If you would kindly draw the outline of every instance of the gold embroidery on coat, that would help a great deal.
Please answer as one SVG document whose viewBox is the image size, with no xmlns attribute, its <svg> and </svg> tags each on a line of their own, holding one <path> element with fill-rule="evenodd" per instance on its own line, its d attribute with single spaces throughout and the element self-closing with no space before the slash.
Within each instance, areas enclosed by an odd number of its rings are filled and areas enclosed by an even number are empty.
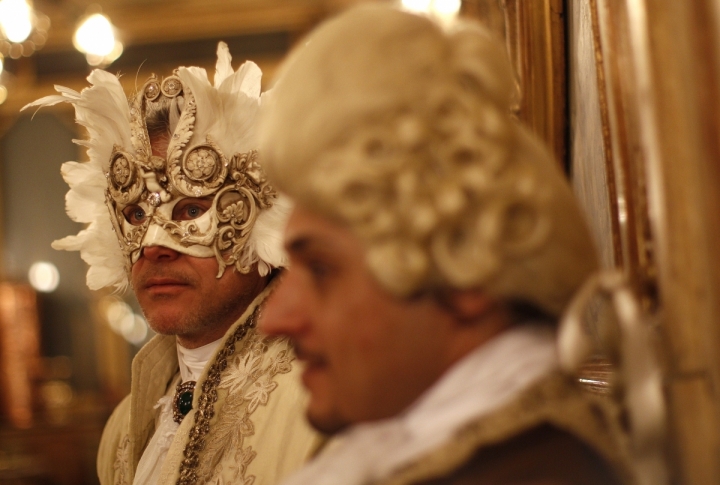
<svg viewBox="0 0 720 485">
<path fill-rule="evenodd" d="M 127 485 L 128 483 L 126 480 L 129 468 L 129 462 L 130 440 L 129 435 L 125 435 L 118 444 L 118 448 L 116 454 L 116 459 L 113 466 L 114 472 L 114 476 L 113 485 Z"/>
<path fill-rule="evenodd" d="M 250 446 L 244 446 L 245 438 L 253 435 L 255 431 L 250 415 L 259 407 L 267 404 L 270 393 L 279 385 L 272 379 L 278 374 L 290 372 L 293 358 L 288 340 L 260 336 L 254 331 L 257 310 L 245 324 L 239 327 L 221 352 L 209 372 L 207 380 L 203 384 L 194 426 L 190 433 L 190 441 L 185 449 L 185 458 L 181 464 L 179 485 L 188 485 L 197 483 L 226 484 L 225 475 L 230 472 L 230 483 L 246 485 L 252 485 L 256 479 L 253 475 L 247 475 L 247 468 L 257 454 Z M 271 345 L 281 347 L 275 357 L 268 357 L 268 349 Z M 219 409 L 215 409 L 219 391 L 224 391 L 226 395 Z M 235 354 L 236 346 L 245 337 L 245 341 L 239 353 Z M 217 413 L 217 421 L 210 424 L 210 419 Z"/>
</svg>

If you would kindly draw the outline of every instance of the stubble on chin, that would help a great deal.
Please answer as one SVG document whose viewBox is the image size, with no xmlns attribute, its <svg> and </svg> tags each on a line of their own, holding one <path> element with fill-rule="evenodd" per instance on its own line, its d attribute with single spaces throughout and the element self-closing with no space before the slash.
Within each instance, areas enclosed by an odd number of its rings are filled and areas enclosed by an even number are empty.
<svg viewBox="0 0 720 485">
<path fill-rule="evenodd" d="M 163 305 L 158 308 L 149 308 L 160 302 L 149 303 L 143 306 L 141 302 L 141 308 L 150 327 L 157 333 L 164 335 L 173 335 L 183 337 L 196 337 L 206 333 L 215 331 L 220 327 L 228 328 L 239 316 L 242 312 L 238 310 L 236 302 L 231 301 L 221 302 L 206 302 L 209 304 L 199 304 L 183 311 L 173 308 L 172 300 L 166 300 Z"/>
<path fill-rule="evenodd" d="M 247 294 L 227 295 L 224 298 L 215 294 L 205 295 L 197 295 L 198 303 L 187 308 L 181 304 L 174 304 L 180 296 L 171 297 L 166 295 L 138 297 L 141 309 L 149 325 L 155 332 L 163 335 L 196 338 L 208 333 L 218 333 L 218 338 L 240 318 L 256 295 L 249 292 Z"/>
<path fill-rule="evenodd" d="M 337 434 L 348 428 L 352 424 L 336 413 L 329 413 L 322 416 L 316 415 L 308 410 L 306 413 L 306 418 L 309 424 L 316 430 L 326 435 L 332 435 Z"/>
</svg>

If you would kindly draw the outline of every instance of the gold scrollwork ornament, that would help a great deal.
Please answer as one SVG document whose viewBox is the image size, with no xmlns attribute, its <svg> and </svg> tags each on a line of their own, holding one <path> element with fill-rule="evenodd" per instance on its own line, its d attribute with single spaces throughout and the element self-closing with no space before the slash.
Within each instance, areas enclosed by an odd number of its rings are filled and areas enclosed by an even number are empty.
<svg viewBox="0 0 720 485">
<path fill-rule="evenodd" d="M 175 188 L 183 194 L 190 197 L 203 197 L 215 193 L 225 182 L 228 171 L 228 161 L 215 141 L 208 135 L 204 144 L 197 145 L 186 151 L 181 162 L 178 157 L 168 161 L 168 175 Z"/>
<path fill-rule="evenodd" d="M 124 215 L 118 208 L 113 196 L 108 188 L 106 191 L 105 202 L 110 214 L 110 218 L 113 230 L 117 237 L 121 251 L 123 255 L 125 270 L 129 277 L 131 270 L 133 253 L 140 250 L 142 241 L 149 226 L 150 217 L 139 226 L 135 226 L 130 230 L 125 232 L 123 228 Z"/>
<path fill-rule="evenodd" d="M 144 94 L 145 98 L 149 101 L 153 101 L 157 99 L 161 92 L 159 83 L 157 82 L 154 73 L 146 84 L 144 88 Z"/>
<path fill-rule="evenodd" d="M 108 179 L 108 189 L 114 201 L 124 205 L 136 202 L 140 197 L 145 187 L 144 181 L 143 177 L 138 176 L 137 165 L 132 154 L 121 150 L 119 147 L 115 146 L 111 155 L 109 169 L 106 175 Z"/>
<path fill-rule="evenodd" d="M 252 150 L 248 152 L 235 154 L 232 159 L 231 166 L 231 178 L 236 181 L 236 187 L 246 187 L 251 190 L 258 202 L 260 209 L 265 209 L 270 207 L 277 194 L 270 184 L 268 184 L 266 176 L 259 163 L 259 158 L 257 150 Z"/>
<path fill-rule="evenodd" d="M 182 82 L 178 76 L 173 75 L 163 79 L 161 86 L 161 90 L 164 95 L 169 98 L 172 98 L 177 96 L 183 92 L 183 86 Z"/>
</svg>

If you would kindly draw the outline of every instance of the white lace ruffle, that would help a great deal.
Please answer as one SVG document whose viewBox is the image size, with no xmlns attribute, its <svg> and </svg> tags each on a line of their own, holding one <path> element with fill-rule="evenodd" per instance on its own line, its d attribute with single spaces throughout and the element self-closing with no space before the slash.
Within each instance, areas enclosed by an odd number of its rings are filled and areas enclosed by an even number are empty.
<svg viewBox="0 0 720 485">
<path fill-rule="evenodd" d="M 160 472 L 168 451 L 177 431 L 179 424 L 173 420 L 172 403 L 172 396 L 162 396 L 154 407 L 156 409 L 160 408 L 160 414 L 156 431 L 152 437 L 141 458 L 138 465 L 132 485 L 154 485 L 158 483 Z"/>
</svg>

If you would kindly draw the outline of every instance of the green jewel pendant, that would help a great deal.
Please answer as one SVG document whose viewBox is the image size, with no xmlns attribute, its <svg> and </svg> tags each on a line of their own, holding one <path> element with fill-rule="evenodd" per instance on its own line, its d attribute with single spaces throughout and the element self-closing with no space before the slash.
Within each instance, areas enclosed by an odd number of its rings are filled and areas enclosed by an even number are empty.
<svg viewBox="0 0 720 485">
<path fill-rule="evenodd" d="M 176 391 L 173 400 L 173 419 L 177 424 L 181 423 L 183 418 L 189 413 L 192 408 L 193 397 L 193 393 L 196 383 L 195 381 L 187 381 L 187 382 L 177 384 Z"/>
</svg>

